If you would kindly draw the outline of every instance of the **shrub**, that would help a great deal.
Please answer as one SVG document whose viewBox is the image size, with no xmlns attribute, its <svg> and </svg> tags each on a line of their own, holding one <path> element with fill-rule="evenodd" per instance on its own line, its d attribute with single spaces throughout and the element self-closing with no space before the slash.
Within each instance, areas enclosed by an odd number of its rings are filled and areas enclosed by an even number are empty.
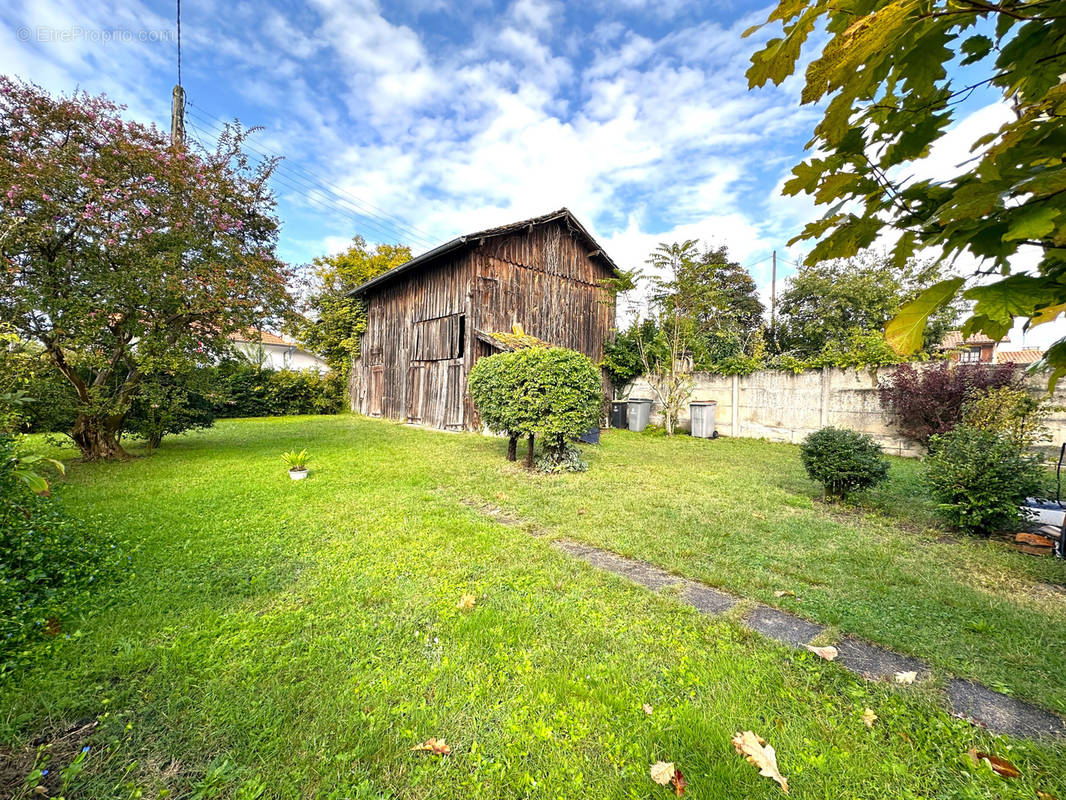
<svg viewBox="0 0 1066 800">
<path fill-rule="evenodd" d="M 536 463 L 536 469 L 540 472 L 548 473 L 581 472 L 587 471 L 589 465 L 584 459 L 581 450 L 567 443 L 563 448 L 552 450 L 547 450 Z"/>
<path fill-rule="evenodd" d="M 255 366 L 236 363 L 227 363 L 214 369 L 213 391 L 216 415 L 220 417 L 282 416 L 304 414 L 332 414 L 341 411 L 344 405 L 343 377 L 336 373 L 318 374 L 314 372 L 262 369 Z"/>
<path fill-rule="evenodd" d="M 827 427 L 809 435 L 801 445 L 801 459 L 807 473 L 811 479 L 823 484 L 826 499 L 844 498 L 851 492 L 868 488 L 881 482 L 887 477 L 888 463 L 877 443 L 868 435 L 849 430 Z"/>
<path fill-rule="evenodd" d="M 1025 521 L 1019 507 L 1028 497 L 1041 493 L 1046 476 L 1037 457 L 1024 454 L 1016 443 L 1001 434 L 960 424 L 951 431 L 931 438 L 932 455 L 926 459 L 926 479 L 932 495 L 938 502 L 938 512 L 954 527 L 974 534 L 987 534 L 1012 528 Z"/>
<path fill-rule="evenodd" d="M 602 401 L 602 389 L 599 373 L 592 361 L 580 353 L 562 348 L 533 347 L 479 359 L 471 371 L 468 384 L 483 423 L 492 431 L 509 434 L 513 442 L 519 436 L 541 437 L 548 451 L 560 452 L 598 422 Z"/>
<path fill-rule="evenodd" d="M 133 437 L 143 439 L 151 450 L 159 446 L 164 435 L 184 433 L 189 430 L 212 427 L 216 416 L 214 404 L 208 396 L 212 389 L 209 382 L 210 371 L 201 369 L 168 372 L 146 376 L 141 385 L 124 422 L 124 430 Z"/>
<path fill-rule="evenodd" d="M 890 378 L 880 385 L 881 405 L 894 414 L 900 431 L 903 435 L 924 445 L 928 445 L 930 437 L 948 432 L 961 421 L 963 408 L 971 393 L 1006 386 L 1016 385 L 1017 377 L 1014 365 L 963 364 L 947 361 L 919 369 L 909 364 L 901 365 Z"/>
<path fill-rule="evenodd" d="M 1049 403 L 1037 399 L 1027 390 L 1013 386 L 1003 386 L 972 393 L 962 412 L 962 422 L 970 427 L 994 432 L 1005 436 L 1021 449 L 1025 450 L 1040 442 L 1050 438 L 1050 432 L 1046 424 L 1052 410 Z"/>
<path fill-rule="evenodd" d="M 91 590 L 116 573 L 128 557 L 121 554 L 115 541 L 93 522 L 76 520 L 67 514 L 57 498 L 36 495 L 15 472 L 19 457 L 19 438 L 10 434 L 0 433 L 0 675 L 9 672 L 31 653 L 26 647 L 59 633 L 66 619 L 87 606 Z"/>
</svg>

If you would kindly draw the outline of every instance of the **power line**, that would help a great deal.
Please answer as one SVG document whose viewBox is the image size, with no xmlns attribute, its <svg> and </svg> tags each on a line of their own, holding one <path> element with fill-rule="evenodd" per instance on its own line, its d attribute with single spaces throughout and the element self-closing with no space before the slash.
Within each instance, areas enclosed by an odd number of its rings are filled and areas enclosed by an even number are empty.
<svg viewBox="0 0 1066 800">
<path fill-rule="evenodd" d="M 341 193 L 327 188 L 297 169 L 281 161 L 271 178 L 282 176 L 301 185 L 297 187 L 289 187 L 301 192 L 314 191 L 326 196 L 332 202 L 341 206 L 357 215 L 361 225 L 370 224 L 387 237 L 399 240 L 411 240 L 413 244 L 427 248 L 435 246 L 436 242 L 415 234 L 389 219 L 368 211 Z M 208 130 L 197 127 L 205 137 L 218 136 L 222 131 L 216 124 L 204 122 L 200 115 L 195 116 Z M 245 148 L 269 160 L 277 157 L 245 142 Z"/>
<path fill-rule="evenodd" d="M 275 171 L 271 176 L 271 180 L 284 188 L 308 197 L 313 204 L 329 208 L 333 212 L 346 219 L 358 228 L 370 228 L 386 239 L 396 238 L 396 232 L 372 217 L 367 217 L 357 209 L 353 210 L 335 201 L 330 202 L 329 194 L 320 187 L 308 183 L 297 177 Z M 198 142 L 208 148 L 212 133 L 204 130 L 190 119 L 189 124 L 199 135 Z"/>
<path fill-rule="evenodd" d="M 346 196 L 355 204 L 366 209 L 369 215 L 376 216 L 388 221 L 398 230 L 404 231 L 413 238 L 418 238 L 430 244 L 436 243 L 436 239 L 428 232 L 379 207 L 332 182 L 322 175 L 306 167 L 292 167 L 306 174 L 308 178 L 331 188 L 332 193 Z M 227 124 L 226 122 L 202 107 L 190 101 L 189 106 L 194 107 L 204 123 L 216 127 Z M 275 157 L 279 154 L 263 154 L 269 157 Z"/>
</svg>

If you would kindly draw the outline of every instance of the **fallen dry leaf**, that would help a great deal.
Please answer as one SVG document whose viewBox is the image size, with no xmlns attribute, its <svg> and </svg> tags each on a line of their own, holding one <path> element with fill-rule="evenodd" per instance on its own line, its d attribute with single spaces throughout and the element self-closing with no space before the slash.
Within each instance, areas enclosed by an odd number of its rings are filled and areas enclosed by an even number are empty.
<svg viewBox="0 0 1066 800">
<path fill-rule="evenodd" d="M 476 596 L 468 593 L 462 595 L 456 607 L 462 610 L 468 610 L 473 609 L 476 603 Z"/>
<path fill-rule="evenodd" d="M 776 598 L 789 597 L 796 597 L 796 592 L 789 590 L 778 590 L 773 593 Z"/>
<path fill-rule="evenodd" d="M 1036 793 L 1038 800 L 1058 800 L 1055 796 L 1049 793 L 1039 790 L 1038 789 Z"/>
<path fill-rule="evenodd" d="M 987 753 L 977 751 L 976 748 L 971 748 L 967 754 L 975 766 L 982 761 L 986 762 L 996 774 L 1006 778 L 1016 778 L 1021 775 L 1020 770 L 1009 761 Z"/>
<path fill-rule="evenodd" d="M 872 728 L 878 717 L 873 711 L 872 709 L 866 708 L 862 716 L 862 720 L 868 728 Z"/>
<path fill-rule="evenodd" d="M 687 783 L 681 771 L 675 768 L 673 777 L 671 780 L 671 785 L 673 786 L 676 796 L 680 796 L 684 795 Z"/>
<path fill-rule="evenodd" d="M 808 645 L 805 647 L 813 653 L 828 661 L 832 661 L 836 659 L 838 655 L 838 650 L 833 646 L 825 646 L 819 647 Z"/>
<path fill-rule="evenodd" d="M 734 735 L 732 742 L 738 754 L 744 755 L 747 761 L 757 767 L 760 775 L 771 778 L 780 785 L 784 793 L 788 793 L 788 783 L 786 778 L 782 776 L 778 769 L 775 750 L 771 745 L 765 744 L 765 740 L 749 730 Z"/>
<path fill-rule="evenodd" d="M 649 715 L 649 716 L 653 714 L 654 708 L 649 704 L 645 703 L 641 706 L 645 714 Z"/>
<path fill-rule="evenodd" d="M 452 752 L 450 746 L 446 744 L 445 740 L 433 737 L 422 743 L 411 748 L 412 751 L 422 751 L 429 752 L 436 755 L 448 755 Z"/>
<path fill-rule="evenodd" d="M 666 762 L 658 761 L 651 765 L 649 772 L 651 779 L 656 783 L 664 786 L 671 783 L 676 772 L 675 765 L 671 762 Z"/>
<path fill-rule="evenodd" d="M 906 685 L 913 684 L 917 676 L 917 671 L 907 671 L 905 672 L 898 672 L 894 674 L 894 681 L 897 683 Z"/>
</svg>

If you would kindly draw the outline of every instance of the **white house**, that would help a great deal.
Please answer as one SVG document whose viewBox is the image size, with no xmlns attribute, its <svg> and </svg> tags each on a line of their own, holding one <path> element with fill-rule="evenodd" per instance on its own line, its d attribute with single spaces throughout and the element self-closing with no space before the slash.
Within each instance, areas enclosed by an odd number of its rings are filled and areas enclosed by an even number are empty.
<svg viewBox="0 0 1066 800">
<path fill-rule="evenodd" d="M 299 371 L 313 371 L 321 373 L 327 372 L 329 368 L 324 360 L 311 352 L 301 349 L 296 341 L 291 338 L 256 329 L 249 329 L 241 333 L 230 334 L 229 338 L 234 344 L 234 348 L 246 357 L 259 363 L 265 368 L 277 370 L 285 369 Z"/>
</svg>

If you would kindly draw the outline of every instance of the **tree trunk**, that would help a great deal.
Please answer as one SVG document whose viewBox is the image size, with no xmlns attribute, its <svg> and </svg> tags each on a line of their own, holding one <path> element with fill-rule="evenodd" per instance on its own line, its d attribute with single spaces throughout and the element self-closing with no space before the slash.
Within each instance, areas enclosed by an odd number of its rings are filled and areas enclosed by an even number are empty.
<svg viewBox="0 0 1066 800">
<path fill-rule="evenodd" d="M 122 415 L 100 417 L 78 414 L 71 434 L 72 438 L 81 451 L 83 458 L 88 461 L 104 460 L 128 457 L 128 453 L 124 450 L 118 440 L 118 436 L 123 419 Z"/>
<path fill-rule="evenodd" d="M 516 461 L 517 441 L 517 435 L 511 435 L 509 438 L 507 456 L 507 460 L 511 462 Z"/>
<path fill-rule="evenodd" d="M 525 465 L 527 469 L 533 469 L 534 463 L 534 435 L 529 433 L 528 440 L 527 452 L 526 454 Z"/>
</svg>

